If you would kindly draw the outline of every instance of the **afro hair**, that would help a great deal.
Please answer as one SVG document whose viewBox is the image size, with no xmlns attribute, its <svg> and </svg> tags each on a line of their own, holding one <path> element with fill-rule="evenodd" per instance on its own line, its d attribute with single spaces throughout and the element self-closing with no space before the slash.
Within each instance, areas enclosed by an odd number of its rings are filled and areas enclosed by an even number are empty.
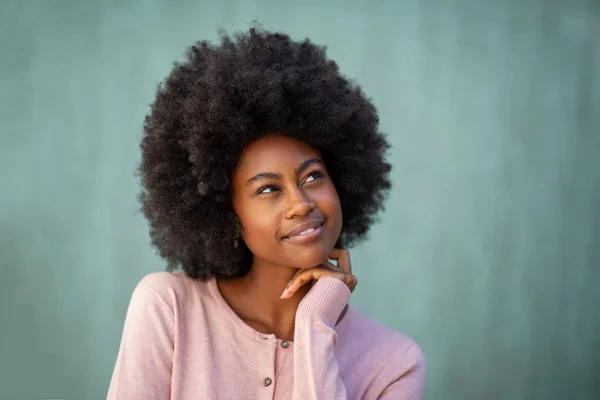
<svg viewBox="0 0 600 400">
<path fill-rule="evenodd" d="M 326 49 L 306 39 L 300 42 L 294 41 L 286 34 L 266 32 L 252 28 L 247 32 L 236 33 L 232 36 L 222 33 L 218 46 L 201 40 L 190 47 L 183 62 L 177 62 L 164 82 L 158 86 L 156 97 L 144 122 L 139 170 L 142 188 L 139 197 L 143 214 L 148 219 L 152 244 L 166 261 L 168 270 L 181 269 L 190 277 L 204 280 L 214 277 L 232 279 L 244 276 L 251 269 L 252 255 L 244 243 L 234 248 L 233 241 L 239 223 L 232 205 L 231 178 L 241 152 L 246 145 L 265 135 L 279 134 L 301 140 L 320 152 L 339 195 L 343 216 L 342 231 L 336 247 L 349 247 L 365 237 L 383 204 L 391 185 L 389 179 L 390 165 L 385 158 L 389 145 L 384 134 L 379 131 L 376 109 L 359 87 L 340 74 L 337 64 L 326 56 Z"/>
</svg>

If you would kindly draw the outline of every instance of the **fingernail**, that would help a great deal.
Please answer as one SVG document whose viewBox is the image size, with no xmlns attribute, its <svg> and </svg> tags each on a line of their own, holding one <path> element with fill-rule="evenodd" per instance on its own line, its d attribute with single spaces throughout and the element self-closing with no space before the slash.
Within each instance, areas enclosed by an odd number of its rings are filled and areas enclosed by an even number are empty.
<svg viewBox="0 0 600 400">
<path fill-rule="evenodd" d="M 280 298 L 283 299 L 286 295 L 288 293 L 288 289 L 286 286 L 286 288 L 283 292 Z"/>
</svg>

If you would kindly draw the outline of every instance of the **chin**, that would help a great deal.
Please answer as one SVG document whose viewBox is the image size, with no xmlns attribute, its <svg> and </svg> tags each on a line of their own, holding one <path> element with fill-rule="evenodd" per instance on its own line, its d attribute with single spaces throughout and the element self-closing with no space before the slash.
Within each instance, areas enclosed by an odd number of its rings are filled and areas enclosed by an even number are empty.
<svg viewBox="0 0 600 400">
<path fill-rule="evenodd" d="M 295 268 L 306 269 L 318 266 L 326 262 L 333 249 L 333 247 L 330 249 L 307 249 L 303 251 L 298 251 L 289 257 L 291 266 Z"/>
</svg>

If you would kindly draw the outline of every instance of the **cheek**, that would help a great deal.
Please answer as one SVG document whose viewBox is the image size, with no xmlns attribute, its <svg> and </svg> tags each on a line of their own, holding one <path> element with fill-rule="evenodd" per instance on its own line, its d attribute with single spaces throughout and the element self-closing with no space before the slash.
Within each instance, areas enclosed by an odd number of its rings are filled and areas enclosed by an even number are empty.
<svg viewBox="0 0 600 400">
<path fill-rule="evenodd" d="M 336 220 L 335 227 L 336 241 L 340 234 L 341 234 L 343 222 L 343 218 L 341 206 L 339 200 L 338 200 L 335 205 L 336 211 Z"/>
<path fill-rule="evenodd" d="M 330 223 L 330 228 L 332 231 L 332 233 L 339 236 L 342 228 L 342 221 L 343 219 L 341 206 L 338 194 L 333 184 L 328 190 L 324 192 L 320 199 L 318 203 L 319 208 L 324 212 L 328 219 Z"/>
<path fill-rule="evenodd" d="M 257 213 L 244 220 L 240 217 L 242 224 L 242 233 L 244 242 L 254 257 L 263 260 L 276 264 L 284 263 L 285 257 L 281 252 L 282 248 L 277 236 L 279 226 L 279 222 L 272 210 L 268 212 Z"/>
<path fill-rule="evenodd" d="M 242 228 L 242 233 L 245 242 L 252 251 L 255 248 L 263 248 L 268 246 L 272 241 L 276 240 L 276 234 L 278 230 L 278 223 L 277 218 L 272 211 L 270 212 L 255 210 L 255 211 L 246 215 L 239 215 Z"/>
</svg>

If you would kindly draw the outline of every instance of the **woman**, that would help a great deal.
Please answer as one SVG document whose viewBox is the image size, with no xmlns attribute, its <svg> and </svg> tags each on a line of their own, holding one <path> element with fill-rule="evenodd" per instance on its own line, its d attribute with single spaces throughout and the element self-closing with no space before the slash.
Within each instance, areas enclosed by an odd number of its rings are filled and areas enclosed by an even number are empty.
<svg viewBox="0 0 600 400">
<path fill-rule="evenodd" d="M 178 63 L 160 89 L 145 122 L 140 170 L 143 189 L 140 198 L 153 243 L 168 263 L 168 271 L 146 275 L 135 289 L 128 309 L 121 344 L 107 399 L 141 399 L 422 399 L 424 391 L 425 366 L 421 350 L 412 340 L 367 318 L 347 302 L 357 283 L 346 248 L 364 238 L 389 189 L 389 165 L 384 158 L 388 143 L 379 131 L 376 110 L 358 87 L 341 76 L 335 63 L 326 57 L 325 50 L 308 41 L 294 42 L 286 35 L 251 30 L 232 39 L 224 34 L 218 46 L 202 42 L 190 48 L 185 62 Z"/>
</svg>

